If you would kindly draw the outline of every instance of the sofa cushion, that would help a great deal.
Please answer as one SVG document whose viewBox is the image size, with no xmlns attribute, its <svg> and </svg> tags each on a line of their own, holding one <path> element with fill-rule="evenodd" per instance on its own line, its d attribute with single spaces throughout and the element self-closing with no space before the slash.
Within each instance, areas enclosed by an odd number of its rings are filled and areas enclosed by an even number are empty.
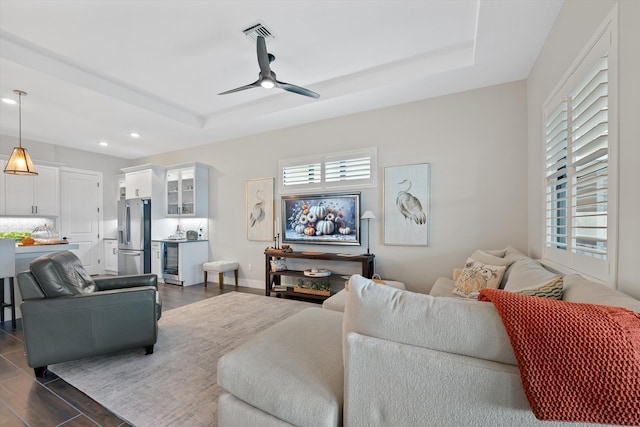
<svg viewBox="0 0 640 427">
<path fill-rule="evenodd" d="M 348 290 L 345 286 L 345 288 L 332 296 L 323 301 L 322 305 L 323 309 L 331 310 L 340 312 L 344 312 L 346 303 L 348 298 Z M 405 286 L 402 282 L 394 281 L 384 281 L 384 285 L 390 286 L 395 288 L 404 290 Z M 374 282 L 379 283 L 374 280 Z"/>
<path fill-rule="evenodd" d="M 510 269 L 509 276 L 503 290 L 512 291 L 517 291 L 529 288 L 540 286 L 560 276 L 559 275 L 551 272 L 543 267 L 539 262 L 527 257 L 526 258 L 522 258 L 514 262 Z"/>
<path fill-rule="evenodd" d="M 386 286 L 377 285 L 368 279 L 355 274 L 351 280 L 351 285 L 344 317 L 343 334 L 345 338 L 349 332 L 356 332 L 360 334 L 432 349 L 515 365 L 516 361 L 504 327 L 494 307 L 477 301 L 458 298 L 437 298 L 432 296 L 394 289 Z"/>
<path fill-rule="evenodd" d="M 456 281 L 455 288 L 453 291 L 454 294 L 465 297 L 477 297 L 478 292 L 484 288 L 498 288 L 503 274 L 507 266 L 498 266 L 485 264 L 476 260 L 469 258 L 462 272 Z"/>
<path fill-rule="evenodd" d="M 218 384 L 234 396 L 250 405 L 293 425 L 334 426 L 340 425 L 342 418 L 343 392 L 343 372 L 341 330 L 343 314 L 319 308 L 308 308 L 276 324 L 220 358 L 218 364 Z"/>
<path fill-rule="evenodd" d="M 95 282 L 83 267 L 79 258 L 73 253 L 69 251 L 62 251 L 44 255 L 33 260 L 30 264 L 30 269 L 47 298 L 94 292 L 96 288 Z"/>
<path fill-rule="evenodd" d="M 577 274 L 564 276 L 564 292 L 563 301 L 594 304 L 621 307 L 640 313 L 640 301 L 620 292 L 598 283 L 589 280 Z"/>
<path fill-rule="evenodd" d="M 429 294 L 430 295 L 436 297 L 452 297 L 457 296 L 452 292 L 455 288 L 455 281 L 451 279 L 445 277 L 441 277 L 436 280 Z"/>
</svg>

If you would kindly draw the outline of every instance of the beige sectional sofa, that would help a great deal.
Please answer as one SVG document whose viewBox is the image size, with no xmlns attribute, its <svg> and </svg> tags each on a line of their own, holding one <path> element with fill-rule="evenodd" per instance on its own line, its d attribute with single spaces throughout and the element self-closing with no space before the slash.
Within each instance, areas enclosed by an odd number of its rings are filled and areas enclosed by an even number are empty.
<svg viewBox="0 0 640 427">
<path fill-rule="evenodd" d="M 402 283 L 384 287 L 358 275 L 352 277 L 349 292 L 344 291 L 326 301 L 325 308 L 309 308 L 275 325 L 221 358 L 218 367 L 218 384 L 227 391 L 219 398 L 219 426 L 462 426 L 567 426 L 567 423 L 538 421 L 531 411 L 523 389 L 516 360 L 503 324 L 493 304 L 453 295 L 456 281 L 445 278 L 438 279 L 429 295 L 402 290 Z M 511 248 L 490 255 L 506 260 L 506 271 L 499 285 L 507 290 L 528 289 L 557 277 L 536 261 Z M 576 275 L 564 276 L 563 300 L 617 306 L 640 312 L 640 301 Z"/>
</svg>

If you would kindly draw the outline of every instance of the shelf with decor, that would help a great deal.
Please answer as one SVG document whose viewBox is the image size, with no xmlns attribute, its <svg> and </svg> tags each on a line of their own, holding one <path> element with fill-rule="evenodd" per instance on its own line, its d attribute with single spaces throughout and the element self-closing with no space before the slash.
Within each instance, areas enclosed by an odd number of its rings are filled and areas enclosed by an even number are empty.
<svg viewBox="0 0 640 427">
<path fill-rule="evenodd" d="M 282 276 L 292 277 L 304 280 L 309 280 L 344 281 L 343 274 L 334 274 L 310 276 L 303 270 L 291 270 L 287 269 L 278 271 L 273 271 L 272 266 L 272 261 L 284 258 L 296 259 L 313 261 L 315 260 L 348 263 L 356 263 L 360 264 L 360 269 L 359 273 L 365 277 L 371 278 L 374 273 L 374 265 L 375 255 L 371 254 L 360 255 L 344 254 L 321 252 L 287 252 L 280 250 L 269 248 L 265 250 L 265 295 L 269 296 L 273 293 L 284 296 L 317 300 L 323 300 L 329 297 L 331 293 L 310 292 L 308 289 L 296 291 L 296 285 L 282 285 Z"/>
</svg>

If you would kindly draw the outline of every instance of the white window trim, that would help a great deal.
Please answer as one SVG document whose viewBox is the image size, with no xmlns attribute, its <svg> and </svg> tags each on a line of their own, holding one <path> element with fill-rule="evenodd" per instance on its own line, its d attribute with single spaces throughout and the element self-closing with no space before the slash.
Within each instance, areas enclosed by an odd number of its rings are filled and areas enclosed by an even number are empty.
<svg viewBox="0 0 640 427">
<path fill-rule="evenodd" d="M 541 144 L 541 162 L 542 176 L 541 193 L 542 224 L 541 231 L 543 260 L 548 263 L 559 265 L 597 279 L 615 288 L 617 280 L 618 220 L 618 159 L 619 155 L 618 146 L 618 110 L 619 106 L 618 95 L 619 66 L 618 43 L 618 8 L 616 3 L 612 8 L 609 14 L 569 68 L 543 105 L 543 118 L 545 111 L 558 105 L 560 99 L 566 98 L 573 86 L 571 82 L 575 74 L 583 64 L 588 62 L 592 57 L 594 50 L 605 36 L 609 38 L 608 55 L 609 90 L 608 133 L 609 144 L 608 149 L 608 158 L 607 259 L 603 261 L 573 253 L 569 250 L 565 251 L 547 247 L 546 242 L 547 219 L 546 214 L 546 166 L 545 143 Z M 544 133 L 544 119 L 541 124 Z"/>
<path fill-rule="evenodd" d="M 278 164 L 278 190 L 280 195 L 303 194 L 321 191 L 337 191 L 370 188 L 377 188 L 377 147 L 370 147 L 357 150 L 330 153 L 299 158 L 280 160 Z M 370 157 L 371 161 L 370 177 L 367 179 L 362 179 L 328 182 L 325 181 L 325 163 L 334 161 L 355 159 L 365 157 Z M 284 186 L 284 179 L 283 172 L 285 168 L 300 165 L 314 164 L 318 162 L 321 166 L 321 179 L 319 183 Z"/>
</svg>

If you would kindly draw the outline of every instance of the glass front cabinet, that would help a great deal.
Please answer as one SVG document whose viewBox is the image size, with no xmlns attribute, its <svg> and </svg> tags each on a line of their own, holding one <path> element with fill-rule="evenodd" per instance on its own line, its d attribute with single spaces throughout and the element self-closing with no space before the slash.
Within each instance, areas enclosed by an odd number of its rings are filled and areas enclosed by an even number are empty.
<svg viewBox="0 0 640 427">
<path fill-rule="evenodd" d="M 181 216 L 192 217 L 208 217 L 208 166 L 197 163 L 173 166 L 168 168 L 166 173 L 167 181 L 166 189 L 167 191 L 167 215 L 171 217 Z"/>
</svg>

